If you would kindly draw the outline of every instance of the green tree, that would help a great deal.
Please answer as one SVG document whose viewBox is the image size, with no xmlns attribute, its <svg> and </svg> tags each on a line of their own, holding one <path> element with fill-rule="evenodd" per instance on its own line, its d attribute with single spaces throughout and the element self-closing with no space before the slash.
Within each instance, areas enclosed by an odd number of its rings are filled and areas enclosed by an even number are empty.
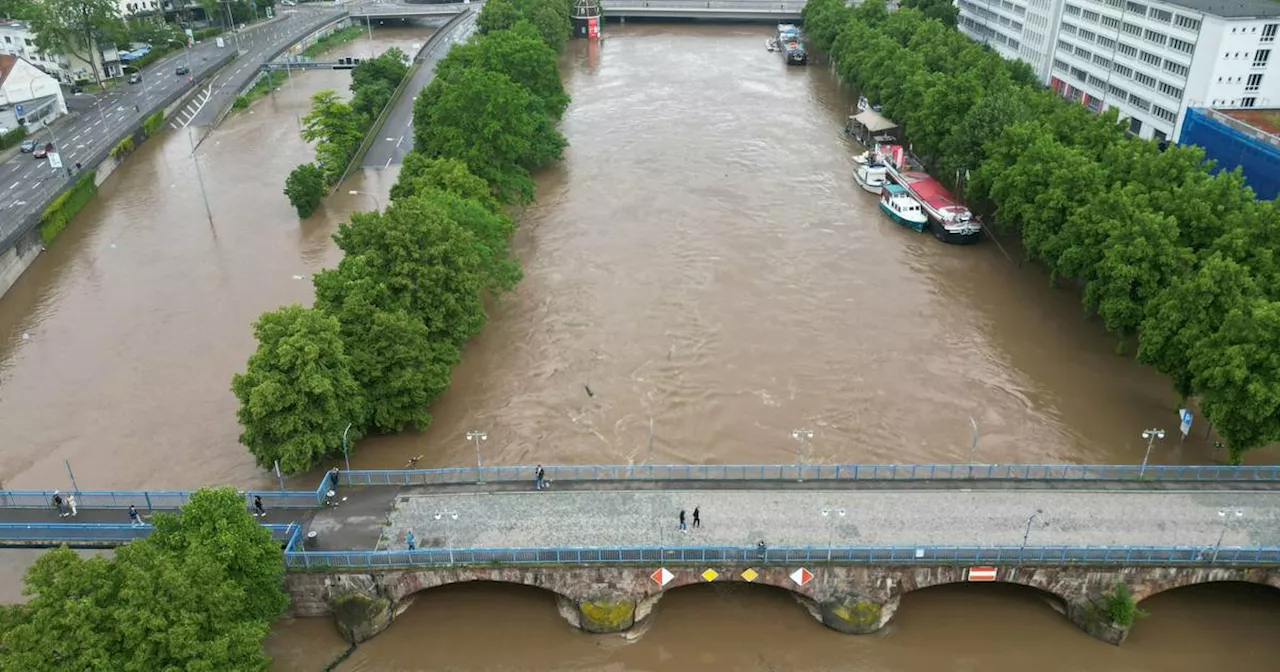
<svg viewBox="0 0 1280 672">
<path fill-rule="evenodd" d="M 397 182 L 389 192 L 392 199 L 408 198 L 422 191 L 433 189 L 450 192 L 475 201 L 493 211 L 498 211 L 500 207 L 488 183 L 471 172 L 463 161 L 452 158 L 433 158 L 412 150 L 405 156 Z"/>
<path fill-rule="evenodd" d="M 558 52 L 565 47 L 569 39 L 572 28 L 566 4 L 550 0 L 537 3 L 528 18 L 535 27 L 545 43 L 551 48 Z"/>
<path fill-rule="evenodd" d="M 29 21 L 37 17 L 40 10 L 38 3 L 33 0 L 0 0 L 0 17 Z"/>
<path fill-rule="evenodd" d="M 180 516 L 156 514 L 153 534 L 119 548 L 113 558 L 99 557 L 84 559 L 64 547 L 42 555 L 27 572 L 24 591 L 31 600 L 0 615 L 0 670 L 116 670 L 127 672 L 162 670 L 218 671 L 223 670 L 265 671 L 270 663 L 261 649 L 271 622 L 281 615 L 288 602 L 282 590 L 284 568 L 278 542 L 247 513 L 244 497 L 229 488 L 196 491 Z"/>
<path fill-rule="evenodd" d="M 531 93 L 504 74 L 475 68 L 464 68 L 446 77 L 437 77 L 417 99 L 414 114 L 415 149 L 430 157 L 451 157 L 461 159 L 478 175 L 494 186 L 501 199 L 510 202 L 529 202 L 533 195 L 533 185 L 528 170 L 561 158 L 566 142 L 544 113 L 541 102 Z"/>
<path fill-rule="evenodd" d="M 471 233 L 475 237 L 476 248 L 486 279 L 483 289 L 493 293 L 500 293 L 511 289 L 522 279 L 522 272 L 518 261 L 510 254 L 509 243 L 514 230 L 514 223 L 504 212 L 488 209 L 479 202 L 449 191 L 425 190 L 421 194 L 441 207 L 449 218 Z"/>
<path fill-rule="evenodd" d="M 352 82 L 349 89 L 354 93 L 358 93 L 360 89 L 378 83 L 382 83 L 393 89 L 398 86 L 408 73 L 409 68 L 405 62 L 406 56 L 399 48 L 392 47 L 375 58 L 364 60 L 352 70 Z"/>
<path fill-rule="evenodd" d="M 379 432 L 401 431 L 412 422 L 420 431 L 431 423 L 428 406 L 449 387 L 451 368 L 459 360 L 459 350 L 455 344 L 433 340 L 422 320 L 401 308 L 377 274 L 377 269 L 362 256 L 346 256 L 337 269 L 323 271 L 315 276 L 316 306 L 339 320 L 353 375 L 362 388 L 368 404 L 369 422 Z"/>
<path fill-rule="evenodd" d="M 540 101 L 543 111 L 553 119 L 559 119 L 570 101 L 561 83 L 555 51 L 544 42 L 534 26 L 526 21 L 520 21 L 509 30 L 489 32 L 468 43 L 455 46 L 437 66 L 436 77 L 449 79 L 467 68 L 479 68 L 504 74 L 514 82 L 526 88 Z"/>
<path fill-rule="evenodd" d="M 356 90 L 350 105 L 353 111 L 365 119 L 375 120 L 394 96 L 394 87 L 383 81 L 375 80 L 370 83 Z"/>
<path fill-rule="evenodd" d="M 1265 298 L 1255 297 L 1228 311 L 1215 334 L 1204 340 L 1191 356 L 1190 368 L 1194 375 L 1193 386 L 1201 396 L 1201 408 L 1225 440 L 1232 462 L 1239 463 L 1244 453 L 1280 439 L 1280 303 Z"/>
<path fill-rule="evenodd" d="M 30 19 L 31 29 L 36 35 L 35 44 L 41 52 L 52 54 L 66 54 L 74 56 L 89 64 L 96 82 L 100 85 L 103 77 L 100 49 L 105 45 L 110 45 L 126 35 L 126 30 L 119 16 L 117 4 L 112 0 L 42 0 L 37 6 L 38 11 Z"/>
<path fill-rule="evenodd" d="M 451 218 L 448 211 L 432 193 L 394 201 L 381 213 L 353 213 L 350 223 L 342 224 L 334 238 L 346 255 L 338 268 L 344 279 L 351 280 L 361 276 L 376 278 L 395 302 L 383 309 L 401 308 L 423 321 L 432 340 L 460 346 L 479 331 L 486 318 L 480 293 L 487 281 L 482 246 L 473 234 Z M 364 266 L 359 272 L 344 270 L 344 265 L 357 264 Z M 322 292 L 326 302 L 333 300 Z M 327 283 L 318 283 L 322 291 Z"/>
<path fill-rule="evenodd" d="M 319 311 L 294 305 L 263 314 L 253 327 L 259 343 L 257 350 L 249 359 L 246 372 L 235 376 L 231 388 L 240 402 L 237 416 L 243 430 L 240 439 L 262 467 L 270 467 L 277 459 L 284 473 L 302 473 L 341 451 L 343 430 L 350 421 L 362 427 L 364 402 L 358 385 L 352 376 L 337 320 Z"/>
<path fill-rule="evenodd" d="M 295 208 L 299 217 L 305 218 L 310 216 L 320 205 L 326 190 L 324 174 L 320 168 L 311 162 L 295 167 L 286 180 L 284 193 Z"/>
<path fill-rule="evenodd" d="M 489 0 L 485 4 L 477 18 L 477 24 L 480 34 L 509 29 L 522 18 L 520 11 L 512 0 Z"/>
<path fill-rule="evenodd" d="M 336 183 L 363 139 L 364 130 L 369 124 L 368 118 L 356 113 L 351 105 L 338 99 L 335 90 L 323 90 L 313 95 L 311 111 L 303 117 L 302 139 L 316 143 L 317 162 L 323 174 L 326 186 Z"/>
</svg>

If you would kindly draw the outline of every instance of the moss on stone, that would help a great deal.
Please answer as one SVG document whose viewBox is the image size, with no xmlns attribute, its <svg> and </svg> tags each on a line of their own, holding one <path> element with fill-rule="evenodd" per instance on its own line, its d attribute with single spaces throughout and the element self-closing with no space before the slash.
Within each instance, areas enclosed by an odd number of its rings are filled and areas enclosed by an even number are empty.
<svg viewBox="0 0 1280 672">
<path fill-rule="evenodd" d="M 389 599 L 354 591 L 335 596 L 332 603 L 334 616 L 340 630 L 350 643 L 355 644 L 364 641 L 380 632 L 388 626 L 392 618 Z"/>
<path fill-rule="evenodd" d="M 882 606 L 869 600 L 858 599 L 845 602 L 832 606 L 830 610 L 833 615 L 850 625 L 852 629 L 860 631 L 870 631 L 875 629 L 879 626 L 882 613 Z"/>
<path fill-rule="evenodd" d="M 585 600 L 579 603 L 579 609 L 583 618 L 582 629 L 594 632 L 617 632 L 629 628 L 634 622 L 635 603 L 628 600 Z"/>
</svg>

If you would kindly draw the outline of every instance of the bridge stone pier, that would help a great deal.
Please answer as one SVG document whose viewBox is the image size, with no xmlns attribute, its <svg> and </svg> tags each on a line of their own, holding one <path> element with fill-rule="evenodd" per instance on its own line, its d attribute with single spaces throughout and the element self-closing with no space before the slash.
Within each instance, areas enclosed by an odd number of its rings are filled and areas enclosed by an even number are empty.
<svg viewBox="0 0 1280 672">
<path fill-rule="evenodd" d="M 576 566 L 498 567 L 471 566 L 372 572 L 300 572 L 287 575 L 287 588 L 292 598 L 292 615 L 297 617 L 334 616 L 343 635 L 355 644 L 381 633 L 424 590 L 444 585 L 477 581 L 501 582 L 538 587 L 556 594 L 560 614 L 574 626 L 590 633 L 622 633 L 649 617 L 665 592 L 689 585 L 710 582 L 702 575 L 708 568 L 716 573 L 711 582 L 748 582 L 788 589 L 816 620 L 833 629 L 848 634 L 870 634 L 884 627 L 895 615 L 905 594 L 929 587 L 967 581 L 967 566 L 820 566 L 808 568 L 813 578 L 802 586 L 791 577 L 798 567 L 735 566 L 671 567 L 672 579 L 662 587 L 652 577 L 654 566 L 606 567 Z M 1148 567 L 1030 566 L 998 568 L 996 581 L 1033 587 L 1053 597 L 1060 613 L 1090 635 L 1117 646 L 1127 638 L 1129 627 L 1111 622 L 1104 606 L 1104 595 L 1124 584 L 1139 601 L 1173 588 L 1213 582 L 1248 582 L 1280 588 L 1280 568 L 1198 567 Z"/>
</svg>

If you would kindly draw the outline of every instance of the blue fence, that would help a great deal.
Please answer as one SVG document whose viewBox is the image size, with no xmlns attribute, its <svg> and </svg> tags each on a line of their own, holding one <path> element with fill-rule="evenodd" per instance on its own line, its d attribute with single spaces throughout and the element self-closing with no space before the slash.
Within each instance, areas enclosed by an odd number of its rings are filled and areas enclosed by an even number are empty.
<svg viewBox="0 0 1280 672">
<path fill-rule="evenodd" d="M 78 507 L 84 509 L 126 509 L 132 505 L 143 511 L 180 509 L 189 499 L 193 491 L 164 490 L 122 491 L 69 491 L 60 491 L 64 498 L 71 494 L 75 495 Z M 324 504 L 326 493 L 334 486 L 331 473 L 326 475 L 314 491 L 257 490 L 244 492 L 246 508 L 251 508 L 254 496 L 260 496 L 266 508 L 271 509 L 279 508 L 294 509 L 318 508 Z M 0 509 L 7 508 L 35 509 L 52 507 L 53 490 L 36 491 L 0 491 Z"/>
<path fill-rule="evenodd" d="M 1253 482 L 1280 482 L 1280 466 L 1177 465 L 1171 466 L 1110 465 L 950 464 L 897 465 L 891 464 L 773 464 L 766 465 L 544 465 L 549 481 L 577 481 L 881 481 L 976 480 L 1076 481 Z M 355 486 L 388 486 L 462 484 L 532 481 L 534 466 L 474 468 L 473 467 L 415 470 L 357 470 L 340 472 L 339 484 Z"/>
<path fill-rule="evenodd" d="M 681 547 L 537 548 L 515 549 L 436 549 L 372 551 L 302 551 L 291 545 L 285 555 L 288 568 L 365 569 L 499 564 L 534 565 L 614 565 L 637 564 L 651 565 L 688 564 L 703 566 L 716 564 L 785 565 L 822 563 L 855 564 L 946 565 L 998 564 L 1037 565 L 1280 565 L 1280 547 L 1225 547 L 1185 546 L 1163 547 L 1127 546 L 1106 547 L 1078 546 L 926 546 L 786 547 L 760 549 L 755 547 Z"/>
<path fill-rule="evenodd" d="M 93 543 L 105 546 L 120 545 L 139 538 L 149 536 L 153 528 L 149 525 L 85 523 L 0 523 L 0 545 L 56 546 L 62 544 Z M 300 525 L 291 524 L 269 524 L 263 526 L 271 531 L 274 538 L 284 544 L 286 551 L 291 550 L 295 541 L 301 536 Z"/>
</svg>

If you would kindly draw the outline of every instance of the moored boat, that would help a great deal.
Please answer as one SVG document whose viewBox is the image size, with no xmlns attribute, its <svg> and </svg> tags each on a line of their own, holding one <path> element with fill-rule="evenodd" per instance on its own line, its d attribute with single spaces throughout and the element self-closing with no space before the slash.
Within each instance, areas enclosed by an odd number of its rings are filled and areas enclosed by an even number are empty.
<svg viewBox="0 0 1280 672">
<path fill-rule="evenodd" d="M 897 223 L 918 232 L 922 232 L 929 227 L 929 220 L 920 203 L 912 197 L 905 187 L 897 184 L 886 184 L 883 188 L 879 204 L 880 209 Z"/>
<path fill-rule="evenodd" d="M 883 163 L 873 162 L 857 166 L 855 173 L 855 179 L 860 186 L 865 190 L 871 193 L 880 194 L 888 181 L 887 172 L 887 168 Z"/>
<path fill-rule="evenodd" d="M 783 24 L 777 25 L 776 49 L 781 52 L 789 65 L 805 65 L 807 61 L 807 53 L 801 40 L 799 28 L 792 24 Z"/>
<path fill-rule="evenodd" d="M 958 201 L 937 179 L 922 171 L 911 170 L 905 160 L 905 151 L 900 145 L 881 145 L 876 148 L 876 153 L 887 165 L 888 179 L 906 188 L 912 197 L 918 201 L 929 218 L 929 227 L 936 237 L 944 243 L 962 245 L 977 243 L 981 239 L 982 227 L 973 217 L 969 209 Z"/>
</svg>

